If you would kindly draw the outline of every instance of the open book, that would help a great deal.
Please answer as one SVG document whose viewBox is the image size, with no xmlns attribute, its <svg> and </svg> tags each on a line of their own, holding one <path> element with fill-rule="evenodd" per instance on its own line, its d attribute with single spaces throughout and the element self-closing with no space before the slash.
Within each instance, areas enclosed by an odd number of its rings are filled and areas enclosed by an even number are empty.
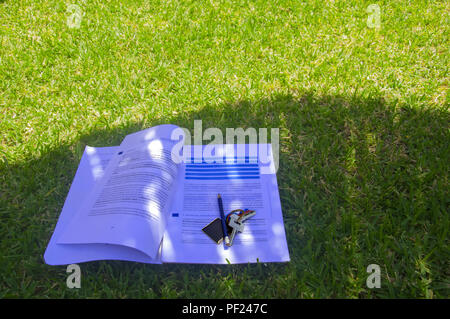
<svg viewBox="0 0 450 319">
<path fill-rule="evenodd" d="M 86 147 L 53 234 L 44 255 L 45 262 L 53 266 L 98 260 L 124 260 L 148 263 L 196 263 L 215 264 L 269 262 L 287 262 L 289 258 L 271 146 L 267 144 L 214 145 L 213 158 L 203 156 L 205 149 L 212 145 L 184 145 L 184 137 L 173 133 L 183 131 L 175 125 L 160 125 L 126 136 L 120 146 L 108 147 Z M 217 193 L 222 195 L 225 212 L 247 208 L 256 211 L 256 215 L 245 222 L 245 230 L 236 236 L 232 246 L 218 245 L 202 232 L 202 228 L 220 215 L 217 200 Z M 257 152 L 250 152 L 262 147 L 266 149 L 270 161 L 261 161 Z"/>
</svg>

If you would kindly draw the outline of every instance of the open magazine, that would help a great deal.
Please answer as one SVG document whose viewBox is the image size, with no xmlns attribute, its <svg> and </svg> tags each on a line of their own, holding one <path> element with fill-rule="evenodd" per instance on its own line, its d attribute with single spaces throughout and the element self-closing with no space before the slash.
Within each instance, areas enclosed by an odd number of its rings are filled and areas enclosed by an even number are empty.
<svg viewBox="0 0 450 319">
<path fill-rule="evenodd" d="M 53 266 L 98 260 L 126 260 L 147 263 L 197 263 L 214 264 L 268 262 L 287 262 L 289 258 L 271 146 L 267 144 L 214 145 L 211 153 L 211 145 L 185 145 L 183 131 L 175 125 L 160 125 L 126 136 L 120 146 L 108 147 L 86 147 L 55 229 L 44 255 L 45 262 Z M 231 247 L 213 242 L 201 229 L 220 215 L 217 200 L 218 193 L 222 195 L 225 212 L 246 208 L 256 211 L 256 215 L 246 221 L 244 231 L 236 236 Z M 262 147 L 271 161 L 260 161 Z M 205 148 L 209 148 L 206 157 Z"/>
</svg>

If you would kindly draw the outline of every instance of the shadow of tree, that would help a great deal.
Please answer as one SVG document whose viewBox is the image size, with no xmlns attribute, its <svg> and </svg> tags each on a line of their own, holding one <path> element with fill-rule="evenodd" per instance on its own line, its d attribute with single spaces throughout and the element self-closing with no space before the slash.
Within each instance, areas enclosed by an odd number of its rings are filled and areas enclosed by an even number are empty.
<svg viewBox="0 0 450 319">
<path fill-rule="evenodd" d="M 419 109 L 404 105 L 391 105 L 378 98 L 348 98 L 340 96 L 320 96 L 310 93 L 298 97 L 291 95 L 278 95 L 255 101 L 239 101 L 206 106 L 196 112 L 180 111 L 159 119 L 145 118 L 139 123 L 127 123 L 117 128 L 94 129 L 72 144 L 62 144 L 37 158 L 14 164 L 3 163 L 0 167 L 2 224 L 1 291 L 3 296 L 39 297 L 184 297 L 194 298 L 251 297 L 398 297 L 425 296 L 431 289 L 434 294 L 444 296 L 449 267 L 446 256 L 448 220 L 448 201 L 449 115 L 447 111 L 428 108 Z M 170 123 L 192 129 L 194 119 L 202 119 L 203 128 L 216 127 L 224 132 L 227 127 L 280 128 L 280 161 L 278 182 L 291 260 L 289 264 L 267 264 L 223 266 L 166 264 L 161 266 L 117 261 L 102 261 L 82 264 L 82 289 L 73 292 L 65 286 L 65 267 L 51 267 L 44 264 L 42 257 L 55 225 L 85 146 L 107 146 L 119 144 L 125 135 L 157 124 Z M 373 263 L 380 265 L 382 274 L 382 288 L 375 290 L 366 289 L 366 267 Z"/>
</svg>

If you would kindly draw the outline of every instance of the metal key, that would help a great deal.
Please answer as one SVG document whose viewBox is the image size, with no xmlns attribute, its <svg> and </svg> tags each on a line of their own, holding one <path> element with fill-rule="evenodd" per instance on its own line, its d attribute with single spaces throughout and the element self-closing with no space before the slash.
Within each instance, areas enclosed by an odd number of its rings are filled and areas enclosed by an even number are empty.
<svg viewBox="0 0 450 319">
<path fill-rule="evenodd" d="M 232 228 L 232 232 L 230 236 L 230 241 L 228 245 L 229 246 L 231 246 L 233 242 L 235 236 L 238 231 L 241 232 L 244 230 L 244 225 L 239 221 L 240 217 L 237 215 L 234 214 L 230 216 L 230 219 L 228 225 Z"/>
<path fill-rule="evenodd" d="M 231 215 L 230 218 L 228 225 L 233 229 L 231 234 L 230 237 L 230 242 L 228 246 L 232 246 L 234 238 L 237 232 L 243 232 L 244 228 L 244 226 L 243 222 L 256 214 L 256 212 L 252 212 L 243 216 L 239 216 L 234 214 Z"/>
</svg>

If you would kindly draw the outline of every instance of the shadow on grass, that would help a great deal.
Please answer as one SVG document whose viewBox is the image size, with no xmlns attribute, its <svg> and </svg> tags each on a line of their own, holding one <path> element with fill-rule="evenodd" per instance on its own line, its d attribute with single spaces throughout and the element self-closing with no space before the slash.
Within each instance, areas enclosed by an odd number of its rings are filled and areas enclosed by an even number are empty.
<svg viewBox="0 0 450 319">
<path fill-rule="evenodd" d="M 113 129 L 95 129 L 71 145 L 62 145 L 22 164 L 1 166 L 1 228 L 2 246 L 0 291 L 3 297 L 184 297 L 188 298 L 257 297 L 391 297 L 448 296 L 448 262 L 446 256 L 448 220 L 447 213 L 448 205 L 449 115 L 446 111 L 389 105 L 382 100 L 306 94 L 299 98 L 286 95 L 280 95 L 257 101 L 243 101 L 207 106 L 195 112 L 181 112 L 159 120 L 145 119 L 150 124 L 132 123 Z M 117 261 L 101 261 L 82 264 L 82 288 L 76 291 L 67 289 L 65 267 L 44 265 L 43 255 L 56 223 L 85 146 L 117 146 L 126 135 L 154 125 L 169 123 L 192 129 L 194 119 L 203 119 L 203 128 L 218 127 L 225 133 L 225 127 L 280 127 L 280 161 L 278 180 L 291 261 L 287 264 L 262 264 L 223 266 L 166 264 L 161 266 Z M 366 266 L 374 263 L 380 265 L 382 289 L 369 290 L 366 286 Z"/>
</svg>

